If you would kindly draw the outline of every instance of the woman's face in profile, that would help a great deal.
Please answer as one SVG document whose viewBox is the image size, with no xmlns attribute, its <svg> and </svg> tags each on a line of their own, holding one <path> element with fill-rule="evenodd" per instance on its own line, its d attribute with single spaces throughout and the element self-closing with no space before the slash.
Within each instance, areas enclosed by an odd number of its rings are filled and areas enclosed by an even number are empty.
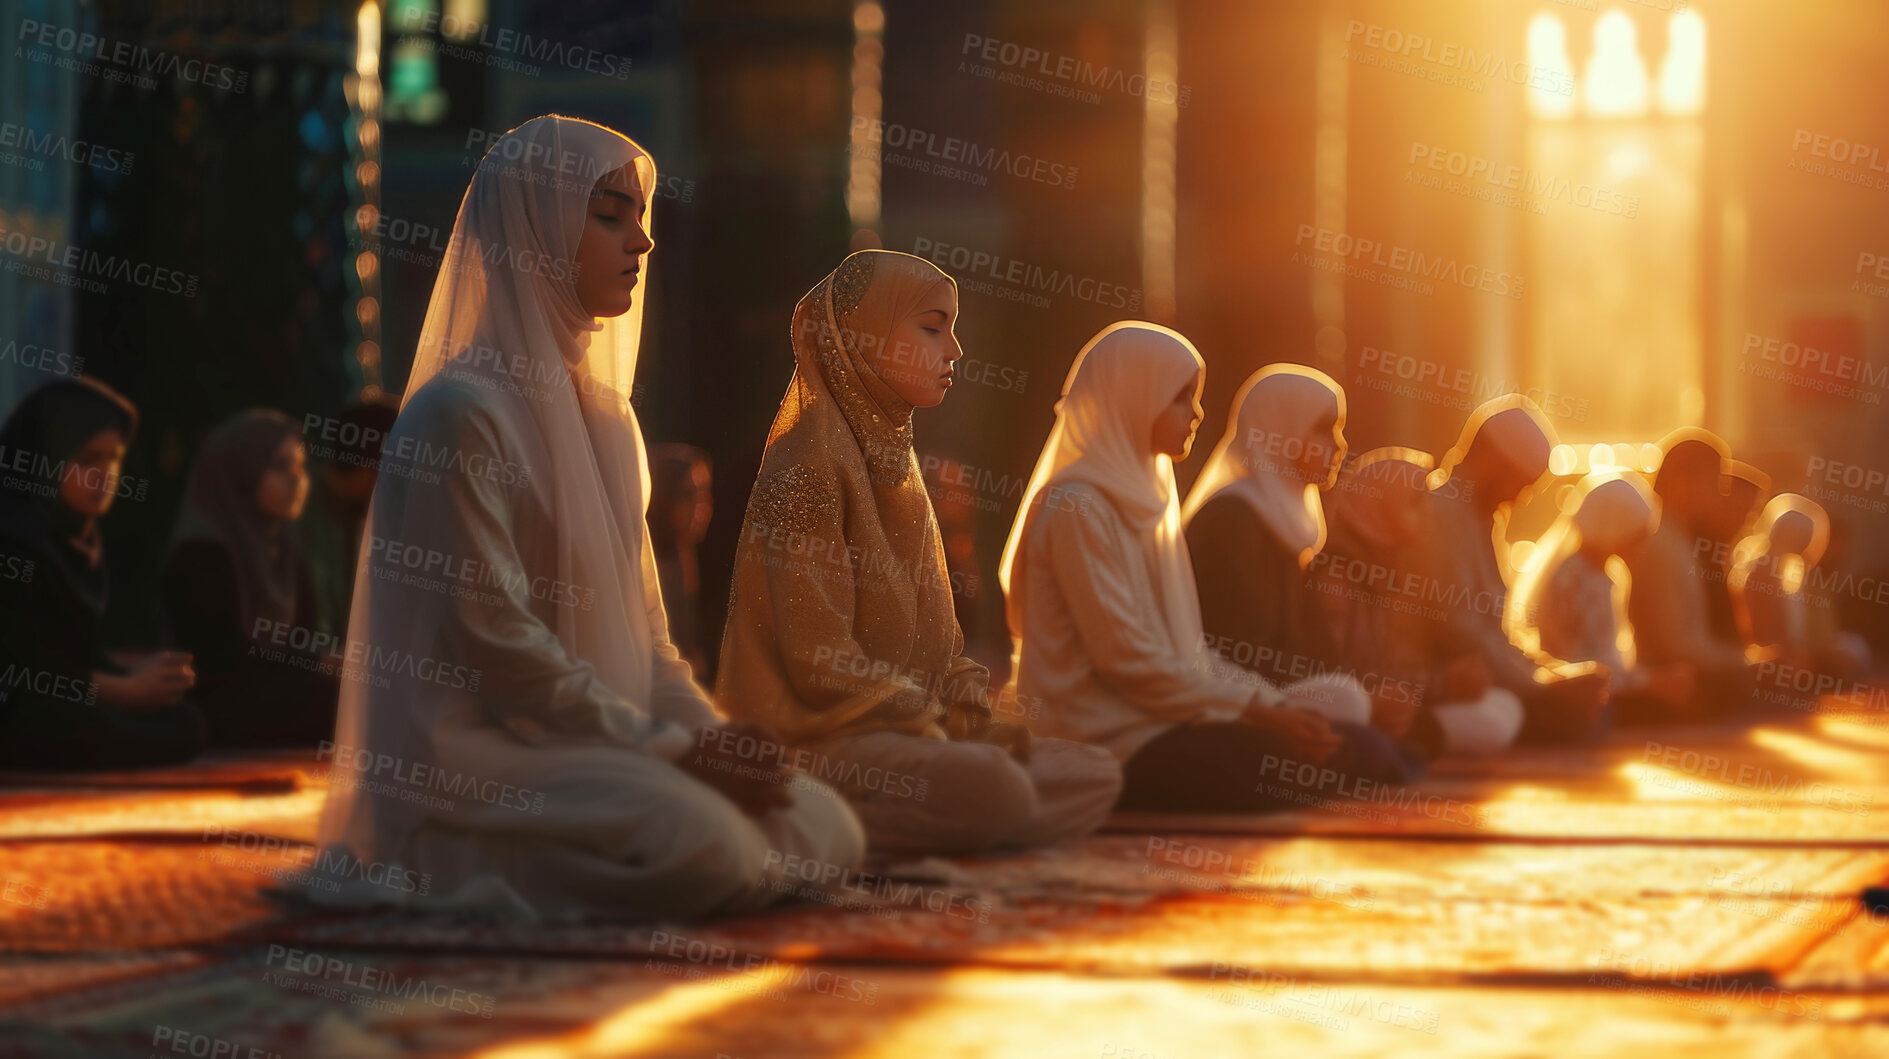
<svg viewBox="0 0 1889 1059">
<path fill-rule="evenodd" d="M 875 373 L 905 402 L 918 409 L 940 405 L 955 379 L 955 364 L 964 354 L 953 330 L 959 307 L 955 284 L 941 281 L 933 285 L 913 311 L 895 326 L 884 344 L 870 358 Z"/>
<path fill-rule="evenodd" d="M 1343 418 L 1334 400 L 1315 424 L 1297 466 L 1298 477 L 1325 492 L 1335 485 L 1349 447 L 1343 433 Z"/>
<path fill-rule="evenodd" d="M 1198 402 L 1202 374 L 1197 371 L 1194 379 L 1180 389 L 1157 416 L 1153 425 L 1151 442 L 1154 455 L 1167 455 L 1177 462 L 1187 459 L 1199 425 L 1204 418 L 1204 411 Z"/>
<path fill-rule="evenodd" d="M 627 313 L 633 305 L 633 294 L 640 278 L 641 257 L 654 247 L 644 227 L 647 204 L 632 163 L 604 175 L 594 186 L 587 205 L 585 223 L 575 257 L 575 284 L 577 296 L 585 312 L 595 318 L 611 318 Z"/>
<path fill-rule="evenodd" d="M 258 480 L 256 491 L 256 503 L 266 517 L 273 522 L 282 523 L 295 521 L 301 514 L 308 495 L 309 479 L 306 470 L 306 451 L 300 439 L 291 437 L 284 440 Z"/>
<path fill-rule="evenodd" d="M 68 460 L 59 485 L 59 498 L 69 508 L 87 517 L 101 517 L 108 511 L 114 498 L 126 449 L 125 437 L 118 429 L 108 427 L 94 435 Z"/>
</svg>

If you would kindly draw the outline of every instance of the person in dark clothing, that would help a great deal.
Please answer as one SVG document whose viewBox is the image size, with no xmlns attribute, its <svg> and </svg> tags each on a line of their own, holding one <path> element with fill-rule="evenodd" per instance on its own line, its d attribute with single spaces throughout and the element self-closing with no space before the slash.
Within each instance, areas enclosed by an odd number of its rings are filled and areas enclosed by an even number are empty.
<svg viewBox="0 0 1889 1059">
<path fill-rule="evenodd" d="M 1511 511 L 1523 503 L 1549 474 L 1555 433 L 1540 408 L 1522 394 L 1507 393 L 1477 407 L 1431 477 L 1428 496 L 1432 529 L 1418 572 L 1435 591 L 1444 627 L 1433 663 L 1459 667 L 1466 656 L 1480 657 L 1470 672 L 1451 681 L 1457 697 L 1473 701 L 1492 687 L 1504 688 L 1519 698 L 1525 714 L 1518 742 L 1537 745 L 1574 745 L 1600 738 L 1613 724 L 1606 667 L 1596 662 L 1569 662 L 1526 653 L 1510 639 L 1504 625 L 1511 565 L 1508 525 Z"/>
<path fill-rule="evenodd" d="M 1712 596 L 1729 593 L 1725 581 L 1729 561 L 1713 561 L 1719 535 L 1735 536 L 1732 494 L 1750 495 L 1735 476 L 1728 482 L 1728 449 L 1718 436 L 1698 428 L 1680 428 L 1659 443 L 1663 454 L 1654 482 L 1662 513 L 1657 530 L 1626 558 L 1633 581 L 1627 605 L 1639 663 L 1649 666 L 1686 662 L 1695 670 L 1694 692 L 1684 704 L 1655 711 L 1623 714 L 1622 723 L 1667 723 L 1741 714 L 1752 704 L 1754 674 L 1736 630 L 1727 633 L 1712 619 Z"/>
<path fill-rule="evenodd" d="M 705 680 L 712 679 L 716 659 L 703 628 L 703 605 L 697 552 L 713 513 L 711 467 L 707 452 L 688 444 L 666 443 L 650 447 L 651 494 L 647 519 L 671 641 L 693 670 Z"/>
<path fill-rule="evenodd" d="M 118 496 L 136 488 L 120 478 L 120 466 L 137 425 L 137 410 L 114 390 L 89 378 L 54 382 L 29 394 L 0 431 L 0 769 L 99 770 L 162 766 L 187 762 L 203 749 L 204 717 L 185 697 L 195 679 L 190 656 L 175 652 L 151 652 L 114 661 L 102 648 L 101 628 L 108 600 L 108 577 L 97 523 Z"/>
<path fill-rule="evenodd" d="M 314 601 L 314 628 L 337 643 L 346 638 L 357 565 L 368 506 L 378 474 L 381 445 L 394 425 L 398 410 L 386 404 L 361 401 L 346 407 L 333 418 L 333 442 L 315 446 L 319 469 L 312 479 L 308 504 L 300 522 L 301 539 Z"/>
<path fill-rule="evenodd" d="M 1418 704 L 1413 695 L 1369 695 L 1361 685 L 1376 669 L 1359 672 L 1340 664 L 1308 581 L 1307 568 L 1325 544 L 1327 533 L 1320 493 L 1334 484 L 1346 453 L 1343 391 L 1323 372 L 1293 364 L 1273 364 L 1254 374 L 1235 395 L 1227 432 L 1190 494 L 1182 513 L 1205 635 L 1215 653 L 1279 686 L 1317 676 L 1341 681 L 1319 708 L 1345 740 L 1341 752 L 1367 780 L 1407 782 L 1421 773 L 1422 757 L 1402 751 L 1394 742 L 1410 732 Z"/>
<path fill-rule="evenodd" d="M 1769 476 L 1749 463 L 1727 458 L 1722 493 L 1702 528 L 1702 537 L 1694 543 L 1695 564 L 1706 595 L 1707 618 L 1713 635 L 1735 640 L 1741 636 L 1729 583 L 1733 549 L 1743 537 L 1760 505 L 1770 494 Z"/>
<path fill-rule="evenodd" d="M 250 410 L 224 423 L 208 436 L 194 464 L 160 584 L 161 597 L 172 639 L 195 655 L 199 679 L 198 699 L 208 717 L 211 742 L 225 746 L 311 746 L 332 734 L 338 693 L 338 665 L 326 655 L 340 652 L 341 640 L 316 631 L 314 597 L 294 526 L 310 491 L 301 432 L 293 421 L 276 411 Z"/>
</svg>

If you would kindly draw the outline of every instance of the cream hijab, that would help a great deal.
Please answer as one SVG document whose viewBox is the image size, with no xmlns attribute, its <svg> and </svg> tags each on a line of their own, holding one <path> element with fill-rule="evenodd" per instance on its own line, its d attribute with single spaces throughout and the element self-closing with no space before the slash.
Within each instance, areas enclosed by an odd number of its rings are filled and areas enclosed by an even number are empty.
<svg viewBox="0 0 1889 1059">
<path fill-rule="evenodd" d="M 1753 528 L 1753 532 L 1734 546 L 1729 582 L 1748 642 L 1762 647 L 1776 644 L 1801 645 L 1808 630 L 1807 602 L 1802 592 L 1809 571 L 1818 565 L 1828 545 L 1830 526 L 1828 514 L 1820 504 L 1798 493 L 1783 493 L 1769 499 Z"/>
<path fill-rule="evenodd" d="M 1512 637 L 1526 640 L 1525 649 L 1538 649 L 1539 631 L 1533 626 L 1557 571 L 1591 542 L 1616 557 L 1658 528 L 1659 502 L 1644 478 L 1632 473 L 1611 471 L 1590 473 L 1577 484 L 1562 505 L 1562 512 L 1533 548 L 1518 574 L 1515 589 L 1509 594 L 1505 618 Z"/>
<path fill-rule="evenodd" d="M 548 622 L 561 648 L 620 698 L 583 716 L 525 718 L 546 691 L 534 674 L 485 670 L 474 695 L 446 681 L 371 672 L 372 662 L 342 681 L 337 743 L 417 762 L 439 761 L 443 741 L 475 718 L 500 724 L 525 743 L 636 743 L 649 732 L 654 653 L 667 639 L 644 522 L 647 476 L 640 428 L 626 395 L 636 364 L 648 270 L 645 253 L 634 308 L 620 317 L 594 320 L 578 302 L 574 267 L 593 188 L 601 176 L 629 165 L 646 204 L 656 183 L 653 159 L 628 137 L 592 123 L 553 115 L 533 119 L 508 132 L 487 152 L 470 180 L 430 301 L 400 417 L 390 435 L 369 516 L 370 525 L 409 544 L 448 548 L 485 528 L 467 524 L 438 478 L 490 472 L 501 458 L 500 475 L 548 512 L 556 566 L 522 571 L 594 592 L 589 607 L 556 607 Z M 362 549 L 349 628 L 349 646 L 369 658 L 413 658 L 477 668 L 478 658 L 457 657 L 455 611 L 473 605 L 442 592 L 414 591 L 373 574 L 374 556 Z M 426 811 L 395 798 L 373 798 L 344 783 L 332 790 L 321 825 L 323 839 L 385 850 Z"/>
<path fill-rule="evenodd" d="M 1228 427 L 1191 490 L 1181 513 L 1185 525 L 1206 503 L 1224 491 L 1248 504 L 1284 547 L 1296 555 L 1303 570 L 1325 544 L 1326 527 L 1319 487 L 1331 485 L 1331 477 L 1316 482 L 1303 480 L 1295 464 L 1305 446 L 1331 442 L 1330 433 L 1318 429 L 1321 419 L 1335 414 L 1337 429 L 1342 431 L 1346 409 L 1343 391 L 1326 373 L 1305 366 L 1283 363 L 1266 366 L 1248 378 L 1234 397 Z"/>
<path fill-rule="evenodd" d="M 1178 495 L 1171 458 L 1152 453 L 1153 422 L 1190 381 L 1197 399 L 1204 378 L 1205 362 L 1186 338 L 1165 326 L 1128 320 L 1108 326 L 1091 339 L 1077 355 L 1064 385 L 1056 421 L 1034 470 L 1003 554 L 999 576 L 1006 595 L 1006 615 L 1014 636 L 1024 627 L 1024 581 L 1014 570 L 1024 538 L 1036 521 L 1038 507 L 1058 488 L 1079 483 L 1091 485 L 1111 503 L 1138 542 L 1159 599 L 1148 601 L 1150 620 L 1166 630 L 1177 654 L 1208 667 L 1190 558 L 1181 531 Z"/>
</svg>

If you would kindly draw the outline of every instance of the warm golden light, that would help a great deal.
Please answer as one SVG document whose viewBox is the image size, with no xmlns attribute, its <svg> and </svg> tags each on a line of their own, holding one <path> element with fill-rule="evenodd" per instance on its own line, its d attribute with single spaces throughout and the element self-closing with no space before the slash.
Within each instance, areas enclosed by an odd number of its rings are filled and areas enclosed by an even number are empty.
<svg viewBox="0 0 1889 1059">
<path fill-rule="evenodd" d="M 750 972 L 714 977 L 671 988 L 650 997 L 638 998 L 594 1025 L 589 1031 L 557 1040 L 504 1045 L 475 1053 L 478 1059 L 580 1059 L 630 1056 L 651 1052 L 672 1041 L 688 1027 L 775 986 L 789 975 L 789 965 L 774 963 Z"/>
<path fill-rule="evenodd" d="M 1579 464 L 1579 457 L 1574 447 L 1566 443 L 1556 445 L 1551 452 L 1549 463 L 1550 472 L 1556 476 L 1565 476 L 1575 473 Z"/>
<path fill-rule="evenodd" d="M 1684 10 L 1673 13 L 1668 25 L 1668 50 L 1661 63 L 1659 77 L 1660 108 L 1667 113 L 1678 115 L 1696 115 L 1703 111 L 1705 96 L 1705 67 L 1706 45 L 1704 20 L 1696 11 Z"/>
<path fill-rule="evenodd" d="M 356 71 L 363 82 L 378 78 L 381 31 L 381 18 L 379 4 L 374 0 L 365 0 L 357 14 L 357 52 Z"/>
<path fill-rule="evenodd" d="M 855 231 L 874 229 L 879 224 L 882 206 L 881 190 L 882 164 L 879 156 L 880 144 L 874 142 L 874 132 L 879 126 L 883 112 L 882 86 L 884 10 L 880 5 L 869 0 L 854 8 L 855 46 L 853 52 L 851 109 L 853 117 L 848 181 L 845 195 L 849 217 Z"/>
<path fill-rule="evenodd" d="M 1176 165 L 1178 108 L 1150 92 L 1144 102 L 1142 157 L 1142 255 L 1145 314 L 1154 321 L 1171 319 L 1175 311 L 1176 263 Z M 1173 8 L 1165 3 L 1151 3 L 1147 9 L 1147 33 L 1144 54 L 1145 75 L 1149 84 L 1178 83 L 1178 36 Z"/>
<path fill-rule="evenodd" d="M 1565 118 L 1573 113 L 1576 99 L 1572 92 L 1553 91 L 1573 83 L 1573 66 L 1568 54 L 1565 29 L 1560 19 L 1552 14 L 1542 13 L 1532 18 L 1527 31 L 1528 64 L 1538 73 L 1531 80 L 1527 98 L 1531 113 L 1544 118 Z"/>
<path fill-rule="evenodd" d="M 1637 48 L 1637 34 L 1632 20 L 1622 12 L 1615 10 L 1606 13 L 1596 22 L 1594 32 L 1594 50 L 1587 63 L 1584 79 L 1586 108 L 1591 115 L 1612 117 L 1631 117 L 1645 115 L 1648 107 L 1648 89 L 1646 68 Z"/>
</svg>

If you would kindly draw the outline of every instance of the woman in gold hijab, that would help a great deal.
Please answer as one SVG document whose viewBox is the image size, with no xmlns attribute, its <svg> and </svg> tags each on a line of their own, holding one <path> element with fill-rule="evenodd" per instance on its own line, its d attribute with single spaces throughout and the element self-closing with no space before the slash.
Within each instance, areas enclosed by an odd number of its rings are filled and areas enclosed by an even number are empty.
<svg viewBox="0 0 1889 1059">
<path fill-rule="evenodd" d="M 744 520 L 716 698 L 731 716 L 771 725 L 794 747 L 794 765 L 840 789 L 858 812 L 873 847 L 904 853 L 953 853 L 1042 843 L 1085 834 L 1101 824 L 1119 792 L 1120 770 L 1107 751 L 1061 740 L 1031 740 L 1023 726 L 995 720 L 987 670 L 964 656 L 938 525 L 912 446 L 912 410 L 942 402 L 962 353 L 952 329 L 958 312 L 956 283 L 932 264 L 912 255 L 873 250 L 854 253 L 798 302 L 793 319 L 794 375 L 775 419 Z"/>
</svg>

